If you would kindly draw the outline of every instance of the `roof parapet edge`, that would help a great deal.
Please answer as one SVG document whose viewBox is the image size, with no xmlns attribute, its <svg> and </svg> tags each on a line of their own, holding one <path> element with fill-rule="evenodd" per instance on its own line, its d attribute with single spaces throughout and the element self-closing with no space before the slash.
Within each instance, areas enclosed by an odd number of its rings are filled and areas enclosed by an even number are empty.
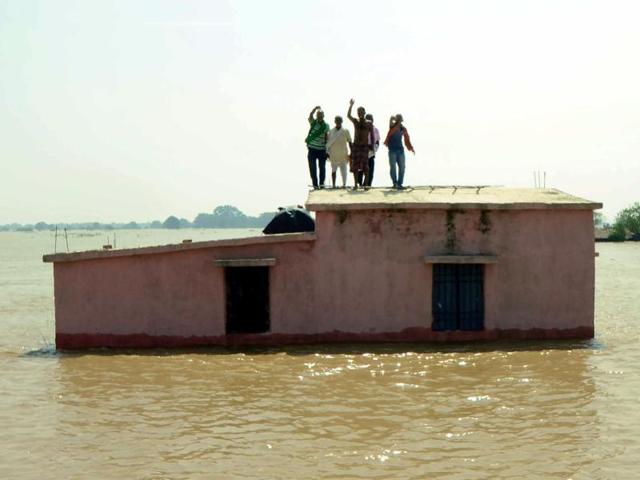
<svg viewBox="0 0 640 480">
<path fill-rule="evenodd" d="M 204 249 L 266 244 L 272 244 L 294 242 L 309 242 L 316 241 L 316 232 L 301 232 L 297 233 L 278 234 L 215 240 L 187 243 L 154 246 L 115 250 L 94 250 L 65 253 L 44 254 L 42 258 L 44 263 L 54 263 L 116 258 L 177 252 Z"/>
</svg>

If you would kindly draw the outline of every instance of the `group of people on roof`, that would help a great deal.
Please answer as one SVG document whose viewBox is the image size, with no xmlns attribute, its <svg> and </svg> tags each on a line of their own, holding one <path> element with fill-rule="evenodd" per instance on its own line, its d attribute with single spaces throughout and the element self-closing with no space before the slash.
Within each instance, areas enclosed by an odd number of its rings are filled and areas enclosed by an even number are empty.
<svg viewBox="0 0 640 480">
<path fill-rule="evenodd" d="M 347 117 L 354 125 L 354 137 L 344 125 L 341 115 L 334 118 L 335 125 L 333 129 L 324 121 L 324 113 L 319 105 L 314 107 L 308 116 L 309 131 L 305 141 L 308 148 L 308 163 L 313 189 L 325 188 L 326 164 L 328 159 L 331 166 L 332 187 L 336 189 L 336 176 L 339 169 L 342 181 L 342 187 L 346 189 L 347 179 L 347 165 L 353 176 L 354 182 L 353 189 L 363 188 L 365 190 L 371 189 L 375 165 L 375 158 L 380 142 L 380 135 L 371 114 L 367 114 L 365 108 L 361 106 L 357 108 L 357 118 L 352 116 L 352 111 L 355 101 L 350 99 Z M 394 189 L 402 190 L 405 170 L 405 147 L 415 154 L 407 129 L 403 124 L 403 118 L 400 113 L 390 117 L 389 130 L 383 143 L 388 149 L 390 176 Z"/>
</svg>

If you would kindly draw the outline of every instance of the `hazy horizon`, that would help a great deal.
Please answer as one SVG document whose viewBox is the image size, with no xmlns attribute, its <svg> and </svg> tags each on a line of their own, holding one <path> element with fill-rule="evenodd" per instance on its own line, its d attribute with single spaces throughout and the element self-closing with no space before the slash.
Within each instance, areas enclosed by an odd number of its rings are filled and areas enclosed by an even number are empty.
<svg viewBox="0 0 640 480">
<path fill-rule="evenodd" d="M 48 222 L 142 222 L 174 216 L 190 219 L 219 205 L 232 204 L 250 216 L 305 201 L 309 181 L 304 142 L 307 114 L 314 105 L 321 104 L 330 123 L 335 114 L 345 116 L 350 96 L 372 113 L 383 135 L 390 114 L 402 112 L 418 155 L 408 156 L 406 184 L 481 184 L 533 187 L 533 170 L 547 171 L 547 186 L 604 203 L 603 212 L 611 221 L 616 212 L 640 198 L 640 64 L 638 60 L 640 4 L 630 1 L 498 1 L 406 2 L 394 9 L 386 2 L 324 2 L 321 7 L 310 2 L 174 2 L 164 1 L 0 0 L 0 161 L 2 165 L 0 196 L 0 224 Z M 389 185 L 386 149 L 381 147 L 376 164 L 375 185 Z"/>
<path fill-rule="evenodd" d="M 144 225 L 153 223 L 157 221 L 162 222 L 173 216 L 179 220 L 187 220 L 194 224 L 195 218 L 203 214 L 210 215 L 215 211 L 215 207 L 205 211 L 199 212 L 191 218 L 186 217 L 182 217 L 169 213 L 161 217 L 139 220 L 140 221 L 130 220 L 124 221 L 112 220 L 98 221 L 91 219 L 82 219 L 63 222 L 55 221 L 48 221 L 44 219 L 34 222 L 20 222 L 0 223 L 0 227 L 14 225 L 20 225 L 24 226 L 33 225 L 43 222 L 52 227 L 59 225 L 80 225 L 96 223 L 103 225 L 125 225 L 131 223 L 135 223 L 139 225 Z M 274 215 L 279 210 L 275 207 L 272 211 L 264 211 L 254 215 L 248 213 L 241 210 L 239 211 L 244 214 L 247 220 L 253 220 L 265 215 Z M 238 208 L 232 205 L 219 205 L 218 207 L 230 206 L 236 208 Z"/>
</svg>

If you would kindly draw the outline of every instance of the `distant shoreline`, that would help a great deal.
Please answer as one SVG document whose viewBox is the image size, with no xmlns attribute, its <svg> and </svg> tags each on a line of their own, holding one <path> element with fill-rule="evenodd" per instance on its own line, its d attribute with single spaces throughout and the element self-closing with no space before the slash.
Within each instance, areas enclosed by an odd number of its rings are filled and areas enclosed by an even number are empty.
<svg viewBox="0 0 640 480">
<path fill-rule="evenodd" d="M 248 216 L 236 207 L 231 205 L 217 206 L 211 213 L 200 213 L 191 221 L 187 219 L 171 215 L 163 221 L 157 220 L 145 222 L 66 222 L 48 223 L 43 221 L 35 223 L 29 223 L 25 224 L 15 223 L 0 225 L 0 231 L 29 232 L 35 231 L 76 230 L 101 230 L 105 231 L 122 230 L 164 229 L 175 230 L 189 228 L 212 228 L 216 229 L 233 228 L 264 228 L 273 218 L 277 211 L 264 212 L 257 216 Z"/>
<path fill-rule="evenodd" d="M 635 242 L 640 242 L 640 239 L 628 238 L 624 240 L 619 240 L 607 238 L 600 238 L 596 237 L 595 240 L 596 243 L 614 243 Z"/>
<path fill-rule="evenodd" d="M 92 228 L 86 228 L 63 227 L 58 227 L 58 233 L 63 232 L 66 228 L 67 232 L 99 232 L 122 231 L 137 231 L 166 230 L 222 230 L 245 229 L 262 229 L 264 226 L 237 226 L 215 227 L 196 227 L 192 226 L 176 228 L 158 227 L 153 226 L 136 228 L 120 227 L 106 227 Z M 38 233 L 45 232 L 54 233 L 56 228 L 48 229 L 24 228 L 12 229 L 7 229 L 0 227 L 0 233 Z"/>
<path fill-rule="evenodd" d="M 111 227 L 107 225 L 99 228 L 87 228 L 83 227 L 79 228 L 70 227 L 66 227 L 67 232 L 103 232 L 126 231 L 147 231 L 160 230 L 164 231 L 171 230 L 175 231 L 184 230 L 231 230 L 235 229 L 244 230 L 261 230 L 265 226 L 235 226 L 213 227 L 196 227 L 192 226 L 177 228 L 169 228 L 161 226 L 148 226 L 135 228 L 121 227 Z M 55 228 L 51 229 L 41 229 L 31 228 L 11 229 L 1 228 L 5 226 L 0 226 L 0 233 L 28 233 L 55 232 Z M 594 243 L 611 243 L 640 242 L 640 239 L 628 238 L 624 240 L 617 240 L 602 236 L 594 236 Z M 58 227 L 58 234 L 64 233 L 64 227 Z"/>
</svg>

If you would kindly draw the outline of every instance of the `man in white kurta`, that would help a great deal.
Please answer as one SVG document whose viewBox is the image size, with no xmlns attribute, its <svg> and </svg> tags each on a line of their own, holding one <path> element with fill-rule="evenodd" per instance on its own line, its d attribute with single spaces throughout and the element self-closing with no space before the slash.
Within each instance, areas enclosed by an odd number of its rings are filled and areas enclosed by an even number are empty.
<svg viewBox="0 0 640 480">
<path fill-rule="evenodd" d="M 347 167 L 349 162 L 349 147 L 352 142 L 351 134 L 348 129 L 342 127 L 342 118 L 339 116 L 335 116 L 335 127 L 329 131 L 327 139 L 326 147 L 332 169 L 332 182 L 333 188 L 336 188 L 336 173 L 339 167 L 343 185 L 343 188 L 346 187 Z"/>
</svg>

